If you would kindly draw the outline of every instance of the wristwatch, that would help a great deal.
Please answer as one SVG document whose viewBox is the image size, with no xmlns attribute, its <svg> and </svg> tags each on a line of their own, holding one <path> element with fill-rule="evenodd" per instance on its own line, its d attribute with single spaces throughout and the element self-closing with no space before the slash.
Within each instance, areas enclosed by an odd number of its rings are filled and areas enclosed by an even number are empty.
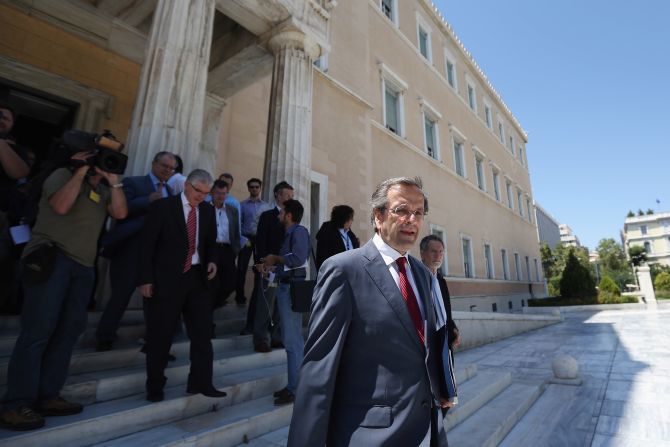
<svg viewBox="0 0 670 447">
<path fill-rule="evenodd" d="M 113 188 L 121 188 L 123 187 L 123 183 L 118 183 L 111 186 Z"/>
</svg>

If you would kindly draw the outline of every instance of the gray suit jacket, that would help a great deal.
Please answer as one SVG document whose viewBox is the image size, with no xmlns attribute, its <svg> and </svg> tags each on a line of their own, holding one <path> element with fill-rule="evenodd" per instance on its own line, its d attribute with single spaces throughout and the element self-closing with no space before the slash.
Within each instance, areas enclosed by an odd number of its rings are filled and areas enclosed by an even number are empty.
<svg viewBox="0 0 670 447">
<path fill-rule="evenodd" d="M 238 210 L 233 206 L 228 204 L 224 204 L 225 209 L 229 224 L 229 235 L 232 249 L 236 257 L 239 252 L 241 248 L 241 235 Z"/>
<path fill-rule="evenodd" d="M 314 294 L 309 328 L 288 441 L 288 446 L 377 446 L 381 445 L 418 446 L 429 431 L 432 417 L 438 411 L 433 404 L 445 395 L 440 373 L 440 360 L 434 322 L 435 316 L 431 302 L 429 272 L 418 259 L 410 257 L 412 271 L 427 317 L 426 346 L 421 345 L 401 293 L 375 245 L 371 241 L 361 248 L 341 253 L 326 260 L 320 270 Z M 447 444 L 441 418 L 437 417 L 438 446 Z"/>
</svg>

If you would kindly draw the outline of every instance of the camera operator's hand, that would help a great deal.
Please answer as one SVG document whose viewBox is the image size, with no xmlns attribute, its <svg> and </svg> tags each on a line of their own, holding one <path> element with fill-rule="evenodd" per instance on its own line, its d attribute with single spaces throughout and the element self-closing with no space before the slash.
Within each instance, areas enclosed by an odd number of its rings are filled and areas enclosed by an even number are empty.
<svg viewBox="0 0 670 447">
<path fill-rule="evenodd" d="M 87 160 L 95 155 L 94 152 L 86 151 L 88 152 L 78 152 L 73 155 L 70 159 L 74 162 L 73 165 L 75 165 L 75 175 L 80 176 L 81 179 L 88 172 L 89 166 L 87 163 Z"/>
<path fill-rule="evenodd" d="M 112 173 L 104 171 L 98 167 L 96 165 L 95 169 L 96 173 L 100 175 L 107 180 L 108 184 L 111 186 L 119 183 L 119 178 L 117 174 Z"/>
</svg>

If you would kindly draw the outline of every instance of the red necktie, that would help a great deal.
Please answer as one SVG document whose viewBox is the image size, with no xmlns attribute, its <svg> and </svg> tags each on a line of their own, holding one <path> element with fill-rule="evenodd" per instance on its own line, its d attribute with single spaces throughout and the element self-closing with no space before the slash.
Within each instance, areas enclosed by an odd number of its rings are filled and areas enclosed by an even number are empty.
<svg viewBox="0 0 670 447">
<path fill-rule="evenodd" d="M 190 209 L 187 220 L 187 229 L 188 247 L 188 251 L 186 259 L 184 265 L 183 274 L 189 271 L 191 267 L 192 263 L 192 258 L 195 253 L 196 245 L 196 212 L 195 207 L 189 205 Z"/>
<path fill-rule="evenodd" d="M 425 343 L 424 329 L 423 322 L 417 300 L 406 273 L 405 265 L 407 261 L 406 257 L 401 257 L 396 260 L 399 270 L 400 290 L 405 301 L 411 318 L 422 344 Z"/>
</svg>

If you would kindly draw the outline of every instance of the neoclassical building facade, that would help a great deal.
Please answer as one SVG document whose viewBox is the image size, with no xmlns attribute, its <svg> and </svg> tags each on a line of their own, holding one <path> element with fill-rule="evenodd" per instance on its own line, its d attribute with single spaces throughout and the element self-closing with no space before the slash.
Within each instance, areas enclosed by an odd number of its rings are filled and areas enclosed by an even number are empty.
<svg viewBox="0 0 670 447">
<path fill-rule="evenodd" d="M 106 127 L 127 142 L 131 174 L 145 173 L 155 152 L 166 149 L 182 156 L 187 170 L 200 166 L 214 173 L 231 172 L 237 179 L 232 192 L 239 198 L 246 197 L 245 179 L 262 176 L 265 196 L 280 179 L 290 182 L 306 209 L 304 223 L 315 233 L 333 205 L 347 203 L 355 209 L 354 231 L 364 240 L 372 236 L 368 200 L 377 182 L 392 176 L 422 176 L 431 204 L 423 232 L 438 234 L 447 246 L 443 273 L 448 277 L 455 310 L 517 311 L 531 298 L 544 295 L 531 182 L 527 163 L 526 133 L 456 35 L 429 0 L 1 0 L 0 11 L 0 100 L 15 103 L 22 117 L 26 142 L 36 147 L 69 126 L 97 132 Z M 27 129 L 29 124 L 44 129 L 38 137 Z"/>
</svg>

